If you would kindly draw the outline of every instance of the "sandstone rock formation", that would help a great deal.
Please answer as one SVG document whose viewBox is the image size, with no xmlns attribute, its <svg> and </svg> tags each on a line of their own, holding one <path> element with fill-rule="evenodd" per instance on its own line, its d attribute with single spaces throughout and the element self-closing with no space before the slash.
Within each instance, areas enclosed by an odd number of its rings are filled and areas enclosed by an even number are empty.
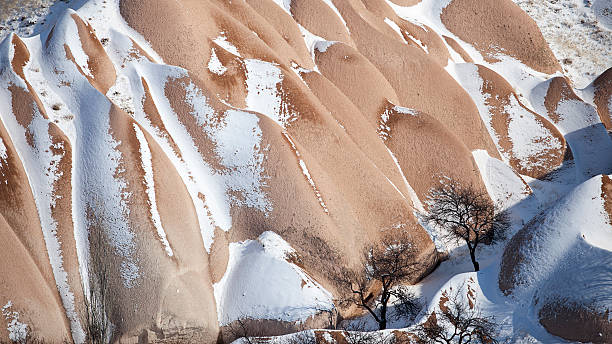
<svg viewBox="0 0 612 344">
<path fill-rule="evenodd" d="M 598 187 L 603 191 L 589 196 L 611 216 L 609 175 L 612 171 L 611 95 L 610 69 L 580 93 L 559 75 L 560 67 L 534 22 L 509 0 L 490 2 L 463 0 L 205 0 L 118 0 L 100 1 L 75 2 L 53 17 L 32 37 L 7 36 L 0 44 L 0 320 L 0 341 L 35 337 L 51 341 L 87 342 L 87 301 L 102 290 L 109 295 L 104 313 L 112 325 L 110 341 L 152 341 L 171 338 L 208 344 L 229 339 L 222 330 L 240 318 L 266 323 L 272 335 L 295 331 L 300 323 L 321 327 L 339 292 L 331 276 L 335 270 L 359 267 L 363 249 L 392 231 L 407 230 L 419 257 L 420 277 L 426 276 L 440 261 L 430 231 L 418 222 L 417 213 L 425 210 L 428 191 L 444 176 L 491 191 L 490 181 L 474 158 L 474 150 L 503 167 L 527 196 L 532 192 L 522 177 L 543 180 L 570 165 L 583 186 L 553 207 L 558 214 L 573 206 L 590 207 L 575 195 Z M 610 336 L 605 289 L 594 288 L 584 299 L 568 299 L 575 291 L 570 285 L 551 294 L 533 293 L 541 324 L 552 333 L 573 340 L 594 340 L 590 332 L 567 334 L 567 326 L 587 326 Z M 586 224 L 542 214 L 522 229 L 508 245 L 498 283 L 506 294 L 516 293 L 527 280 L 545 286 L 557 272 L 533 273 L 548 254 L 544 246 L 540 254 L 522 254 L 539 240 L 555 245 L 550 221 L 568 222 L 568 234 Z M 606 261 L 612 249 L 572 235 L 572 248 L 558 254 L 568 259 L 584 252 Z M 609 271 L 595 269 L 603 284 L 611 281 Z M 555 306 L 565 299 L 577 305 L 569 311 Z M 577 274 L 582 267 L 570 266 L 559 274 Z M 555 324 L 561 310 L 565 322 Z"/>
</svg>

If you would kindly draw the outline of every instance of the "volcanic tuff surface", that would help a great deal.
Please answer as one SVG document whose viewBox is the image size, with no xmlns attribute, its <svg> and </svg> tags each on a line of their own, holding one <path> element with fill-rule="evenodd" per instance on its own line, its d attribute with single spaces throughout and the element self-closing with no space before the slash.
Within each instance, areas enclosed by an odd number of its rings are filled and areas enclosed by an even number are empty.
<svg viewBox="0 0 612 344">
<path fill-rule="evenodd" d="M 41 1 L 28 24 L 17 24 L 8 13 L 0 30 L 0 131 L 0 340 L 20 341 L 29 336 L 57 342 L 85 343 L 85 301 L 93 290 L 104 289 L 111 297 L 104 314 L 113 325 L 113 340 L 153 340 L 166 337 L 208 343 L 216 342 L 225 326 L 243 317 L 259 322 L 275 335 L 307 327 L 324 327 L 339 291 L 331 278 L 333 271 L 358 267 L 365 247 L 393 231 L 408 230 L 417 253 L 423 280 L 411 288 L 426 302 L 425 316 L 449 288 L 466 288 L 469 301 L 499 319 L 502 337 L 512 342 L 611 341 L 612 229 L 612 68 L 609 39 L 612 35 L 607 17 L 596 23 L 607 36 L 592 41 L 594 71 L 560 65 L 559 44 L 552 41 L 540 15 L 533 20 L 511 0 L 180 0 L 84 0 L 76 1 Z M 512 213 L 512 236 L 507 243 L 482 249 L 483 272 L 470 273 L 465 248 L 441 241 L 438 229 L 418 222 L 430 188 L 446 177 L 487 190 L 491 198 Z M 600 0 L 592 4 L 596 19 L 612 11 Z M 524 1 L 516 1 L 532 13 L 542 13 Z M 451 257 L 433 272 L 445 250 Z M 0 3 L 11 11 L 18 6 L 9 1 Z M 321 342 L 332 335 L 315 333 Z M 343 309 L 343 317 L 357 314 Z"/>
</svg>

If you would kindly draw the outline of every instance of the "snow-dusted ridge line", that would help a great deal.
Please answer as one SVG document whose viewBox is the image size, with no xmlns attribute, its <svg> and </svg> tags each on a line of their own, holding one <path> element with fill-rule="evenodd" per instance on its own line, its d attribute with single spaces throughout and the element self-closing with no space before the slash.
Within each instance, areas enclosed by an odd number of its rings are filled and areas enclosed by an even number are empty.
<svg viewBox="0 0 612 344">
<path fill-rule="evenodd" d="M 501 139 L 496 132 L 492 125 L 493 114 L 488 103 L 491 96 L 482 90 L 483 80 L 478 71 L 478 66 L 470 63 L 462 64 L 451 64 L 446 68 L 449 72 L 466 91 L 475 103 L 483 123 L 505 162 L 509 165 L 511 157 L 518 158 L 520 165 L 524 168 L 531 168 L 546 165 L 545 157 L 534 160 L 538 152 L 543 152 L 547 149 L 559 149 L 563 147 L 562 142 L 550 135 L 549 131 L 538 122 L 534 114 L 522 108 L 514 96 L 510 96 L 510 101 L 502 110 L 509 115 L 508 130 L 508 135 L 512 143 L 512 151 L 505 151 L 500 144 Z"/>
<path fill-rule="evenodd" d="M 385 18 L 384 21 L 387 25 L 393 29 L 399 36 L 402 41 L 407 44 L 408 43 L 405 39 L 400 28 L 399 27 L 395 22 L 388 18 Z"/>
</svg>

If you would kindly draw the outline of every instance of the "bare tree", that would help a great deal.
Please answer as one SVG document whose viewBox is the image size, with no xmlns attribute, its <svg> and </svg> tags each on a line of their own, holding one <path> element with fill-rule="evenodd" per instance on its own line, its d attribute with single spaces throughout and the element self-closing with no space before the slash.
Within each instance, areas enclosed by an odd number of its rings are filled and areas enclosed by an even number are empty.
<svg viewBox="0 0 612 344">
<path fill-rule="evenodd" d="M 373 332 L 368 330 L 366 325 L 363 320 L 349 322 L 343 328 L 343 336 L 347 344 L 389 344 L 393 343 L 393 336 L 389 335 L 389 334 L 382 331 Z"/>
<path fill-rule="evenodd" d="M 473 305 L 469 305 L 462 301 L 460 294 L 460 288 L 455 291 L 445 295 L 448 299 L 435 311 L 432 314 L 427 321 L 417 326 L 414 334 L 418 338 L 420 343 L 455 344 L 465 344 L 469 343 L 478 344 L 497 344 L 498 325 L 495 322 L 495 318 L 483 316 Z"/>
<path fill-rule="evenodd" d="M 234 341 L 243 338 L 243 342 L 247 344 L 254 344 L 258 343 L 257 338 L 255 337 L 262 335 L 262 333 L 259 333 L 252 325 L 248 324 L 248 320 L 245 316 L 241 316 L 240 318 L 234 321 L 227 326 L 227 332 L 230 337 L 230 341 Z"/>
<path fill-rule="evenodd" d="M 412 323 L 420 312 L 422 310 L 423 306 L 418 297 L 411 291 L 405 286 L 400 286 L 393 289 L 393 295 L 396 299 L 394 305 L 393 314 L 396 322 L 402 320 L 406 321 L 406 325 Z"/>
<path fill-rule="evenodd" d="M 395 239 L 389 236 L 378 245 L 371 246 L 366 250 L 363 258 L 364 264 L 363 272 L 357 273 L 346 272 L 335 279 L 349 291 L 351 295 L 345 299 L 339 300 L 341 304 L 354 304 L 370 313 L 378 324 L 380 331 L 387 328 L 387 314 L 390 298 L 394 296 L 406 302 L 416 302 L 416 298 L 401 288 L 393 288 L 400 284 L 415 278 L 418 270 L 417 254 L 405 232 L 394 233 Z M 377 283 L 380 288 L 380 297 L 376 298 L 372 291 Z"/>
<path fill-rule="evenodd" d="M 467 245 L 475 272 L 480 270 L 479 264 L 476 260 L 476 249 L 481 242 L 492 243 L 505 237 L 505 233 L 510 224 L 507 212 L 503 211 L 491 201 L 486 192 L 478 190 L 471 185 L 465 186 L 451 179 L 447 180 L 431 190 L 428 196 L 429 213 L 425 215 L 425 220 L 448 230 L 445 234 L 445 239 L 464 241 Z"/>
</svg>

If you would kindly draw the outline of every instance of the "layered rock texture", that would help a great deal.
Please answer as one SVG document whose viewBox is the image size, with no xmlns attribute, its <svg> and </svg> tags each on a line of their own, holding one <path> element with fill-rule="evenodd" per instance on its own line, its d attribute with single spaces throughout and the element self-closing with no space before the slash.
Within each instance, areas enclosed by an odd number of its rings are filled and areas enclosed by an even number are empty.
<svg viewBox="0 0 612 344">
<path fill-rule="evenodd" d="M 528 296 L 537 309 L 538 322 L 551 333 L 570 340 L 612 341 L 608 309 L 612 306 L 611 272 L 612 160 L 612 74 L 609 69 L 583 91 L 572 88 L 533 20 L 510 0 L 231 0 L 89 0 L 58 7 L 33 37 L 7 36 L 0 44 L 0 340 L 44 339 L 51 342 L 87 343 L 88 305 L 103 292 L 104 316 L 111 324 L 110 341 L 153 341 L 171 338 L 201 343 L 225 341 L 223 328 L 242 318 L 265 323 L 274 335 L 308 326 L 322 328 L 339 292 L 331 277 L 334 271 L 359 267 L 365 247 L 396 231 L 408 231 L 417 254 L 421 279 L 440 263 L 435 238 L 418 220 L 430 188 L 446 177 L 490 191 L 491 197 L 511 207 L 540 193 L 538 186 L 563 174 L 563 183 L 577 188 L 546 193 L 535 217 L 511 239 L 502 260 L 498 286 L 510 298 Z M 579 276 L 588 290 L 569 280 L 563 288 L 549 286 L 560 276 Z M 554 267 L 562 258 L 570 263 Z"/>
</svg>

